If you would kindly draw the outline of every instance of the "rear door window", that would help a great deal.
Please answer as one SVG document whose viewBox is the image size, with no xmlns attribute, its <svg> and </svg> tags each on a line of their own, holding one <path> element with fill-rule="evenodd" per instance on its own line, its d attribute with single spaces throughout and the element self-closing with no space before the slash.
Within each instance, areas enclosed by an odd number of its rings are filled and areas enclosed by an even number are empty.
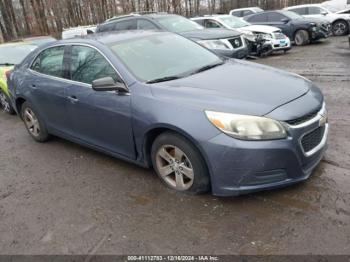
<svg viewBox="0 0 350 262">
<path fill-rule="evenodd" d="M 267 22 L 267 14 L 255 14 L 257 15 L 253 15 L 252 17 L 249 17 L 248 21 L 254 23 L 260 23 Z"/>
<path fill-rule="evenodd" d="M 63 46 L 58 46 L 60 47 L 55 47 L 49 48 L 41 52 L 32 64 L 31 69 L 35 71 L 46 75 L 63 78 L 64 74 L 63 66 L 64 52 L 65 47 Z"/>
<path fill-rule="evenodd" d="M 115 23 L 114 31 L 115 30 L 136 30 L 137 28 L 136 20 L 135 19 L 131 19 L 129 20 L 122 21 Z"/>
<path fill-rule="evenodd" d="M 279 13 L 275 12 L 272 12 L 268 14 L 268 22 L 280 22 L 285 18 L 287 18 Z"/>
<path fill-rule="evenodd" d="M 236 11 L 232 12 L 232 15 L 238 17 L 242 17 L 242 11 Z"/>
<path fill-rule="evenodd" d="M 145 19 L 138 19 L 137 22 L 137 29 L 140 30 L 157 30 L 158 28 L 151 22 Z"/>
<path fill-rule="evenodd" d="M 308 13 L 308 8 L 306 7 L 302 7 L 300 8 L 290 9 L 290 11 L 292 11 L 300 15 L 307 15 Z"/>
<path fill-rule="evenodd" d="M 243 17 L 246 16 L 253 14 L 254 13 L 250 10 L 247 10 L 243 11 L 242 15 Z"/>
<path fill-rule="evenodd" d="M 214 20 L 209 19 L 205 21 L 205 27 L 208 28 L 220 28 L 222 27 L 220 23 Z"/>
</svg>

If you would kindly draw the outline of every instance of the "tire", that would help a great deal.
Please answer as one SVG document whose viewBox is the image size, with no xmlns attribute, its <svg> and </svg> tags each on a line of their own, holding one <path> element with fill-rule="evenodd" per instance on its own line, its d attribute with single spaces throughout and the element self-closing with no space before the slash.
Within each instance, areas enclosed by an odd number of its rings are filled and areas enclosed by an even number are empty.
<svg viewBox="0 0 350 262">
<path fill-rule="evenodd" d="M 44 123 L 33 107 L 27 102 L 26 102 L 22 105 L 21 112 L 21 117 L 24 122 L 26 128 L 28 132 L 35 141 L 43 143 L 49 140 L 50 136 L 48 132 Z"/>
<path fill-rule="evenodd" d="M 335 21 L 332 26 L 332 32 L 334 36 L 342 36 L 347 34 L 349 30 L 349 26 L 347 22 L 342 20 L 338 20 L 340 21 Z"/>
<path fill-rule="evenodd" d="M 295 34 L 294 39 L 294 43 L 298 46 L 302 46 L 306 45 L 310 43 L 310 37 L 308 32 L 304 30 L 298 30 Z"/>
<path fill-rule="evenodd" d="M 7 113 L 11 115 L 15 114 L 15 112 L 12 106 L 11 105 L 10 100 L 6 94 L 1 90 L 0 91 L 0 108 Z"/>
<path fill-rule="evenodd" d="M 163 183 L 174 190 L 194 194 L 200 194 L 208 192 L 210 189 L 210 182 L 208 170 L 204 160 L 199 152 L 192 144 L 192 143 L 185 138 L 173 132 L 165 132 L 156 138 L 152 146 L 151 152 L 152 164 L 157 174 Z"/>
</svg>

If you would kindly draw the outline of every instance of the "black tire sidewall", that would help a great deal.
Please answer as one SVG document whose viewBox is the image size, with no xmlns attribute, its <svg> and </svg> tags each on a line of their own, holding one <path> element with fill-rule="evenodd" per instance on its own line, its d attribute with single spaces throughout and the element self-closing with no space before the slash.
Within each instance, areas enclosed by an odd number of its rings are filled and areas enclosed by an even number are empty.
<svg viewBox="0 0 350 262">
<path fill-rule="evenodd" d="M 23 121 L 24 121 L 24 112 L 26 108 L 30 108 L 32 112 L 34 112 L 35 115 L 38 121 L 40 129 L 40 133 L 37 137 L 31 134 L 31 133 L 28 129 L 27 125 L 24 123 L 27 130 L 30 135 L 35 141 L 40 142 L 46 142 L 49 138 L 50 137 L 45 124 L 44 122 L 33 106 L 28 102 L 26 102 L 22 105 L 20 114 Z"/>
<path fill-rule="evenodd" d="M 303 46 L 307 44 L 308 44 L 309 40 L 310 40 L 309 37 L 309 33 L 307 31 L 303 30 L 300 30 L 296 31 L 294 38 L 294 41 L 297 46 Z M 297 44 L 296 38 L 300 33 L 302 36 L 302 42 L 301 44 Z"/>
<path fill-rule="evenodd" d="M 163 183 L 169 187 L 173 189 L 163 179 L 157 169 L 156 160 L 156 154 L 160 148 L 164 145 L 173 145 L 181 149 L 186 155 L 189 159 L 191 163 L 194 173 L 194 178 L 193 185 L 187 190 L 178 192 L 183 192 L 191 194 L 200 194 L 208 192 L 210 189 L 210 179 L 208 169 L 203 158 L 197 149 L 189 140 L 178 134 L 173 132 L 167 132 L 158 136 L 153 143 L 151 151 L 151 155 L 153 167 L 155 171 Z"/>
<path fill-rule="evenodd" d="M 11 104 L 9 97 L 5 94 L 3 90 L 0 89 L 0 93 L 3 94 L 6 98 L 7 102 L 8 102 L 10 107 L 10 111 L 5 111 L 2 106 L 2 104 L 0 107 L 3 111 L 11 115 L 15 114 L 15 112 Z"/>
</svg>

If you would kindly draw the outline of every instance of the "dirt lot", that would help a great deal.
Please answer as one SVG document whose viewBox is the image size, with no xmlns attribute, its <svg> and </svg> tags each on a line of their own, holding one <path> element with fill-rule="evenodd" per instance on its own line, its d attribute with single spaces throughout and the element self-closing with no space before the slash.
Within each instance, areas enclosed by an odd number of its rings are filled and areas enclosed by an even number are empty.
<svg viewBox="0 0 350 262">
<path fill-rule="evenodd" d="M 143 254 L 334 254 L 350 254 L 350 62 L 350 49 L 345 36 L 307 47 L 295 48 L 287 55 L 277 55 L 256 61 L 301 74 L 315 81 L 325 94 L 328 105 L 331 128 L 328 151 L 323 161 L 307 182 L 284 189 L 233 198 L 218 198 L 210 195 L 190 196 L 179 194 L 165 188 L 152 172 L 56 138 L 45 144 L 35 143 L 26 132 L 22 123 L 18 118 L 0 113 L 0 250 L 1 254 L 126 254 L 134 253 Z"/>
</svg>

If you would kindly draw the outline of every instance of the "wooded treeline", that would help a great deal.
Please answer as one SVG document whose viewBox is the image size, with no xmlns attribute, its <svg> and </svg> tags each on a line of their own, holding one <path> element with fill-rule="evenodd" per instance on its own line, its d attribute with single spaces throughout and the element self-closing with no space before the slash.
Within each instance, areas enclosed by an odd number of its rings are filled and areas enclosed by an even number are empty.
<svg viewBox="0 0 350 262">
<path fill-rule="evenodd" d="M 229 9 L 251 6 L 259 6 L 264 9 L 278 9 L 290 5 L 309 3 L 322 2 L 319 0 L 0 0 L 0 41 L 8 41 L 26 36 L 35 35 L 52 35 L 58 37 L 64 28 L 82 25 L 87 25 L 98 24 L 115 15 L 127 14 L 131 12 L 150 11 L 156 11 L 174 13 L 180 14 L 189 17 L 199 15 L 215 13 L 228 13 Z"/>
</svg>

